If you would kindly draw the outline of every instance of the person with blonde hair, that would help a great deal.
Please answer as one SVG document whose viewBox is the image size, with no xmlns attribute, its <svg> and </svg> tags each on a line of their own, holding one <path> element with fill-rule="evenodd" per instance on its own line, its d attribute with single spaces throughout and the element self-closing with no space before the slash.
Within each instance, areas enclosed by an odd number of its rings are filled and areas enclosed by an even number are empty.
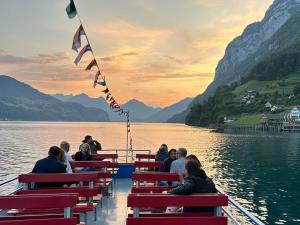
<svg viewBox="0 0 300 225">
<path fill-rule="evenodd" d="M 85 143 L 81 145 L 79 150 L 75 155 L 75 161 L 91 161 L 92 158 L 91 153 L 91 149 L 89 144 L 87 143 Z"/>
<path fill-rule="evenodd" d="M 71 173 L 73 172 L 70 164 L 68 160 L 67 159 L 65 151 L 62 149 L 60 149 L 59 154 L 57 158 L 58 161 L 63 164 L 66 165 L 66 169 L 67 173 Z"/>
</svg>

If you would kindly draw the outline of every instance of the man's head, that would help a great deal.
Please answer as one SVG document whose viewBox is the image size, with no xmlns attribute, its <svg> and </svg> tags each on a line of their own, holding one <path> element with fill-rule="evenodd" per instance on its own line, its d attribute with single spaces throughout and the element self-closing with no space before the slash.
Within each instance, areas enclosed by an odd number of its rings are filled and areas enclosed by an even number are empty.
<svg viewBox="0 0 300 225">
<path fill-rule="evenodd" d="M 193 159 L 189 159 L 191 160 L 187 160 L 186 163 L 185 167 L 186 169 L 187 175 L 189 176 L 197 174 L 200 169 L 200 166 L 198 161 Z"/>
<path fill-rule="evenodd" d="M 86 135 L 83 141 L 83 143 L 86 143 L 91 144 L 93 141 L 92 136 L 88 135 Z"/>
<path fill-rule="evenodd" d="M 70 146 L 70 144 L 68 142 L 64 141 L 62 141 L 60 145 L 60 148 L 66 152 L 69 152 Z"/>
<path fill-rule="evenodd" d="M 185 158 L 187 155 L 187 150 L 184 148 L 179 148 L 177 152 L 178 159 L 179 158 Z"/>
<path fill-rule="evenodd" d="M 168 146 L 166 144 L 162 144 L 160 148 L 162 148 L 166 150 L 167 152 L 168 150 Z"/>
<path fill-rule="evenodd" d="M 51 146 L 48 152 L 48 155 L 53 157 L 57 159 L 60 153 L 60 148 L 56 146 L 52 146 L 52 148 Z"/>
</svg>

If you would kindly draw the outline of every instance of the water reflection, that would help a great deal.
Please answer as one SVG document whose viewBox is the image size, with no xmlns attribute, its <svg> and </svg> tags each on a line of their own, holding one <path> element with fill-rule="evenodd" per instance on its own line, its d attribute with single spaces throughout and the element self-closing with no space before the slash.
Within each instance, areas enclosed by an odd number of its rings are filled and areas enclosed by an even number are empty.
<svg viewBox="0 0 300 225">
<path fill-rule="evenodd" d="M 208 174 L 226 191 L 246 207 L 249 211 L 253 212 L 268 224 L 299 224 L 300 218 L 300 211 L 298 207 L 300 196 L 300 192 L 298 188 L 300 184 L 299 176 L 300 162 L 300 134 L 275 135 L 261 134 L 226 134 L 214 133 L 209 130 L 196 128 L 175 124 L 151 124 L 137 123 L 132 126 L 134 148 L 149 149 L 155 152 L 160 144 L 165 143 L 171 148 L 186 147 L 190 154 L 198 155 Z M 61 140 L 68 140 L 71 144 L 71 152 L 76 152 L 85 134 L 89 134 L 101 142 L 104 148 L 124 148 L 126 143 L 125 124 L 119 123 L 34 123 L 12 122 L 1 122 L 0 127 L 0 179 L 5 179 L 22 172 L 31 170 L 34 162 L 47 154 L 48 148 L 52 145 L 58 145 Z"/>
</svg>

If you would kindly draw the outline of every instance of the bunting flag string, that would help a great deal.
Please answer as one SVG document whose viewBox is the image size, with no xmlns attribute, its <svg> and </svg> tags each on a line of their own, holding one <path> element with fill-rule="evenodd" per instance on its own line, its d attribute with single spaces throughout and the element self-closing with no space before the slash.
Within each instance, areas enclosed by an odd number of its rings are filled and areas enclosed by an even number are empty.
<svg viewBox="0 0 300 225">
<path fill-rule="evenodd" d="M 81 60 L 82 57 L 86 52 L 91 51 L 92 51 L 91 46 L 90 48 L 90 44 L 88 44 L 83 48 L 82 48 L 75 60 L 74 62 L 77 66 Z"/>
<path fill-rule="evenodd" d="M 78 52 L 78 50 L 81 46 L 81 35 L 85 35 L 85 32 L 83 27 L 82 24 L 81 24 L 75 34 L 73 38 L 73 40 L 72 49 L 77 52 Z"/>
<path fill-rule="evenodd" d="M 100 68 L 93 51 L 89 41 L 88 37 L 81 20 L 75 5 L 74 0 L 70 0 L 69 4 L 66 8 L 67 15 L 71 19 L 77 16 L 80 23 L 80 25 L 76 31 L 73 37 L 72 49 L 77 52 L 81 47 L 82 43 L 81 39 L 83 35 L 86 39 L 87 43 L 79 52 L 74 62 L 77 66 L 79 64 L 84 54 L 91 51 L 93 58 L 84 70 L 89 71 L 94 67 L 98 68 L 97 69 L 97 73 L 95 75 L 93 85 L 94 89 L 98 84 L 106 89 L 101 91 L 104 92 L 106 101 L 110 106 L 112 110 L 120 115 L 126 116 L 127 120 L 127 135 L 129 135 L 130 149 L 132 149 L 132 141 L 129 116 L 129 111 L 123 110 L 112 95 L 105 79 L 104 75 L 101 73 Z M 99 82 L 99 77 L 101 79 Z M 128 138 L 127 141 L 128 144 Z"/>
</svg>

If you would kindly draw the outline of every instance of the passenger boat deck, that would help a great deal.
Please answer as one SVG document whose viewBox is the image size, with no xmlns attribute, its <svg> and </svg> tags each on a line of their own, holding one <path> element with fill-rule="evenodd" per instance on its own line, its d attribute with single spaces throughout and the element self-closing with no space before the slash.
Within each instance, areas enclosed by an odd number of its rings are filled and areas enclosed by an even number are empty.
<svg viewBox="0 0 300 225">
<path fill-rule="evenodd" d="M 109 225 L 121 225 L 126 224 L 126 219 L 128 214 L 127 205 L 127 197 L 131 190 L 132 184 L 132 183 L 131 179 L 118 179 L 113 183 L 114 187 L 110 196 L 106 197 L 103 198 L 102 207 L 103 208 L 98 207 L 97 220 L 95 223 L 92 218 L 89 217 L 90 221 L 89 220 L 90 224 Z"/>
<path fill-rule="evenodd" d="M 0 187 L 7 185 L 14 181 L 18 180 L 23 186 L 8 196 L 0 195 L 0 225 L 29 225 L 41 224 L 46 225 L 50 224 L 61 225 L 97 225 L 167 225 L 172 224 L 181 225 L 199 225 L 203 224 L 219 225 L 232 224 L 236 225 L 245 224 L 255 224 L 260 225 L 264 224 L 230 197 L 223 193 L 213 194 L 197 194 L 189 196 L 180 196 L 161 194 L 163 190 L 168 190 L 172 187 L 162 187 L 156 185 L 161 181 L 179 181 L 179 175 L 167 173 L 153 172 L 153 169 L 162 167 L 162 163 L 153 161 L 154 155 L 146 154 L 138 154 L 133 157 L 133 150 L 130 157 L 126 151 L 126 162 L 130 158 L 133 163 L 118 163 L 118 157 L 121 162 L 120 152 L 116 151 L 116 154 L 98 154 L 93 156 L 93 161 L 71 163 L 71 166 L 80 167 L 95 167 L 99 171 L 86 173 L 56 174 L 23 174 L 15 178 L 0 183 Z M 167 206 L 208 207 L 213 207 L 215 212 L 205 213 L 180 213 L 164 214 Z M 77 182 L 76 187 L 36 189 L 31 187 L 31 183 L 42 182 L 63 182 Z"/>
</svg>

